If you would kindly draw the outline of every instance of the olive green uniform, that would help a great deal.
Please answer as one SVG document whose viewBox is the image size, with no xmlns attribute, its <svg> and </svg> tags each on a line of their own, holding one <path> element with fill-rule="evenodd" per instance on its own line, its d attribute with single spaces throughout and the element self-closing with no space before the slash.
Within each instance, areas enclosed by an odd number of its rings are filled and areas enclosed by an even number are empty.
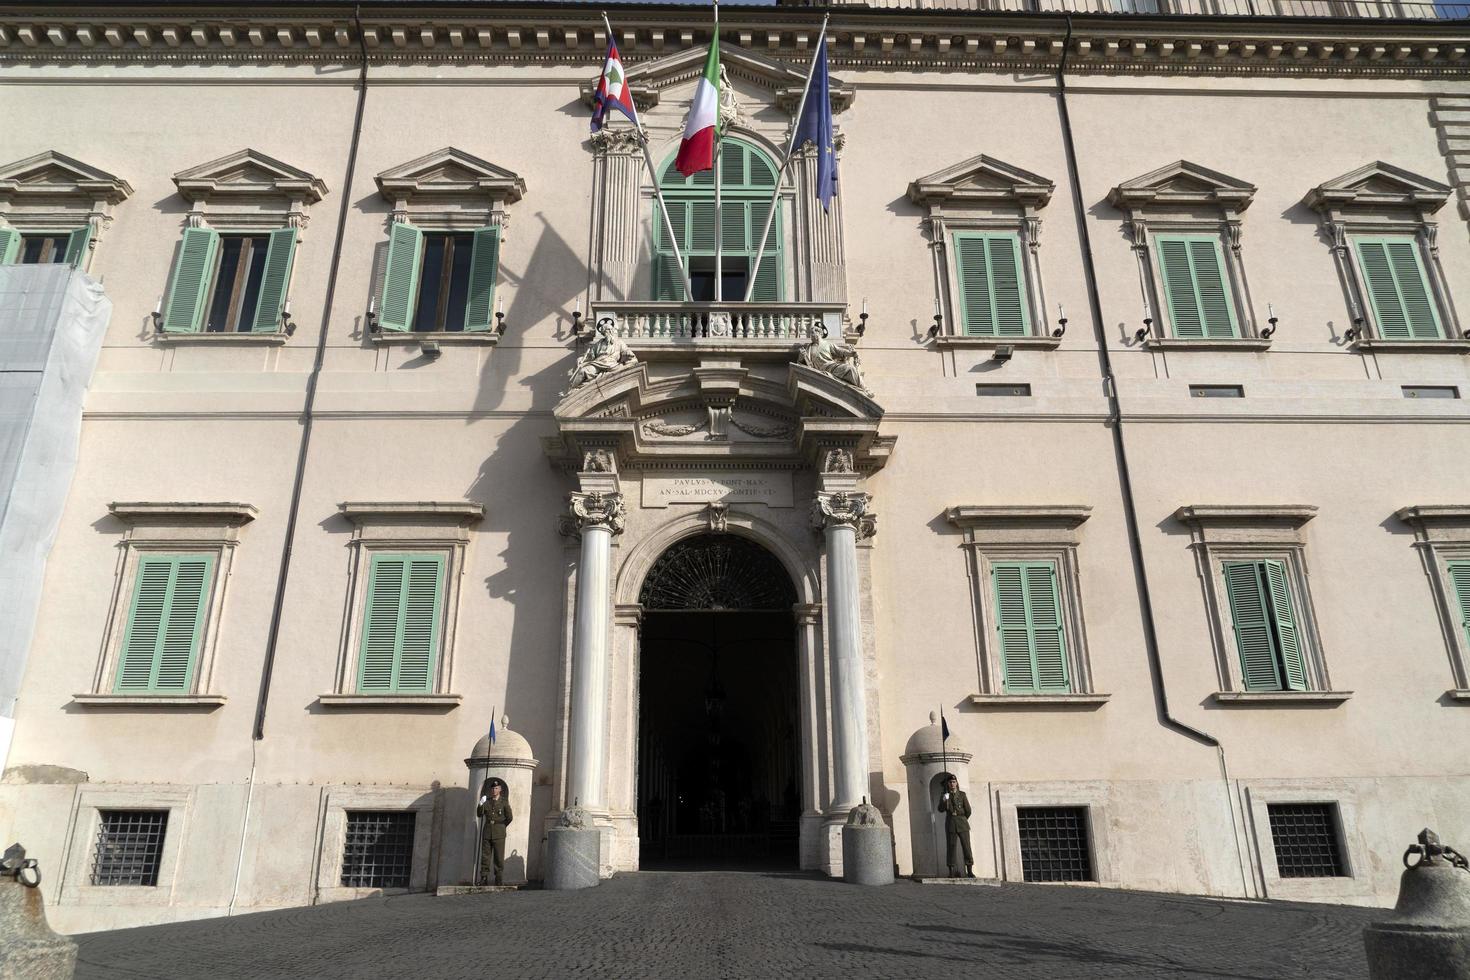
<svg viewBox="0 0 1470 980">
<path fill-rule="evenodd" d="M 488 779 L 482 786 L 481 796 L 484 801 L 477 806 L 477 816 L 482 818 L 480 869 L 481 882 L 488 882 L 492 880 L 495 885 L 502 885 L 505 845 L 507 833 L 506 829 L 513 819 L 512 809 L 503 790 L 500 798 L 493 798 L 490 791 L 491 783 Z"/>
<path fill-rule="evenodd" d="M 973 812 L 966 793 L 957 789 L 948 793 L 948 799 L 941 798 L 938 810 L 945 813 L 946 851 L 949 874 L 952 878 L 961 876 L 959 859 L 962 853 L 965 876 L 973 877 L 972 867 L 973 861 L 968 820 Z"/>
</svg>

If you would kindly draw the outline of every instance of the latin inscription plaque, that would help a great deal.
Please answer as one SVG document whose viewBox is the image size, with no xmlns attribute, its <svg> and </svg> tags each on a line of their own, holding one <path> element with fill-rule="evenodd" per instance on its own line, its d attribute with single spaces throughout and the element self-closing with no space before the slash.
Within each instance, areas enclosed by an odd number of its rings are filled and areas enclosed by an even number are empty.
<svg viewBox="0 0 1470 980">
<path fill-rule="evenodd" d="M 642 482 L 642 503 L 644 507 L 660 508 L 683 503 L 760 503 L 772 507 L 793 507 L 792 473 L 751 471 L 711 472 L 707 471 L 669 474 L 647 474 Z"/>
</svg>

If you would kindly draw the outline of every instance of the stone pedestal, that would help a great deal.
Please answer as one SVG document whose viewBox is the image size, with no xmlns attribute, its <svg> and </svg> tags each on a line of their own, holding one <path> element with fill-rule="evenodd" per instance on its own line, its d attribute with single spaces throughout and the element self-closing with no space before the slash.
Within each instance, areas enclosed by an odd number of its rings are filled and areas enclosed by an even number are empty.
<svg viewBox="0 0 1470 980">
<path fill-rule="evenodd" d="M 594 829 L 575 829 L 568 827 L 554 827 L 547 832 L 547 851 L 543 887 L 548 890 L 573 890 L 596 886 L 599 882 L 600 833 Z"/>
<path fill-rule="evenodd" d="M 40 887 L 26 887 L 13 874 L 0 875 L 0 980 L 72 980 L 78 950 L 75 942 L 52 931 L 46 921 Z M 14 847 L 6 856 L 17 850 L 24 859 L 24 851 Z M 29 881 L 32 871 L 28 869 L 26 873 Z"/>
<path fill-rule="evenodd" d="M 890 830 L 883 821 L 881 813 L 874 805 L 863 803 L 851 810 L 847 823 L 842 829 L 843 881 L 863 885 L 885 885 L 894 883 L 893 853 Z"/>
<path fill-rule="evenodd" d="M 1428 829 L 1420 835 L 1420 843 L 1409 851 L 1421 855 L 1419 863 L 1402 873 L 1400 896 L 1391 917 L 1364 928 L 1364 939 L 1371 980 L 1463 980 L 1470 977 L 1470 871 L 1457 866 Z"/>
</svg>

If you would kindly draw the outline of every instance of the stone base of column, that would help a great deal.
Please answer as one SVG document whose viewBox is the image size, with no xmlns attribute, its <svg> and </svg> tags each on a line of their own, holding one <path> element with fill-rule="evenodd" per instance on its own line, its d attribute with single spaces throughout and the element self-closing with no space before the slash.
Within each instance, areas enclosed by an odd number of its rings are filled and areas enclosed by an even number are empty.
<svg viewBox="0 0 1470 980">
<path fill-rule="evenodd" d="M 881 813 L 875 806 L 865 803 L 851 810 L 846 824 L 842 829 L 843 881 L 863 885 L 885 885 L 894 883 L 893 850 L 890 830 L 883 821 Z"/>
<path fill-rule="evenodd" d="M 550 890 L 574 890 L 598 885 L 600 878 L 601 831 L 592 826 L 592 820 L 586 810 L 575 806 L 562 812 L 558 826 L 547 830 L 547 849 L 543 888 Z"/>
<path fill-rule="evenodd" d="M 23 885 L 13 877 L 0 875 L 0 936 L 6 937 L 0 944 L 0 980 L 72 980 L 78 949 L 75 942 L 68 937 L 54 933 L 46 922 L 40 889 Z"/>
</svg>

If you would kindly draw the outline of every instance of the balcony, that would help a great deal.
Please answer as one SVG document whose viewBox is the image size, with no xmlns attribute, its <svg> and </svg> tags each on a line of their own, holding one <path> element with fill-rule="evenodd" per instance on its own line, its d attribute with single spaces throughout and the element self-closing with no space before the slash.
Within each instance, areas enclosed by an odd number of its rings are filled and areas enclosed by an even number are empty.
<svg viewBox="0 0 1470 980">
<path fill-rule="evenodd" d="M 789 303 L 606 301 L 592 303 L 588 323 L 594 325 L 607 316 L 614 319 L 614 334 L 627 343 L 644 359 L 728 351 L 745 357 L 763 355 L 771 359 L 785 359 L 813 324 L 822 324 L 834 339 L 842 337 L 845 305 L 834 303 Z"/>
</svg>

